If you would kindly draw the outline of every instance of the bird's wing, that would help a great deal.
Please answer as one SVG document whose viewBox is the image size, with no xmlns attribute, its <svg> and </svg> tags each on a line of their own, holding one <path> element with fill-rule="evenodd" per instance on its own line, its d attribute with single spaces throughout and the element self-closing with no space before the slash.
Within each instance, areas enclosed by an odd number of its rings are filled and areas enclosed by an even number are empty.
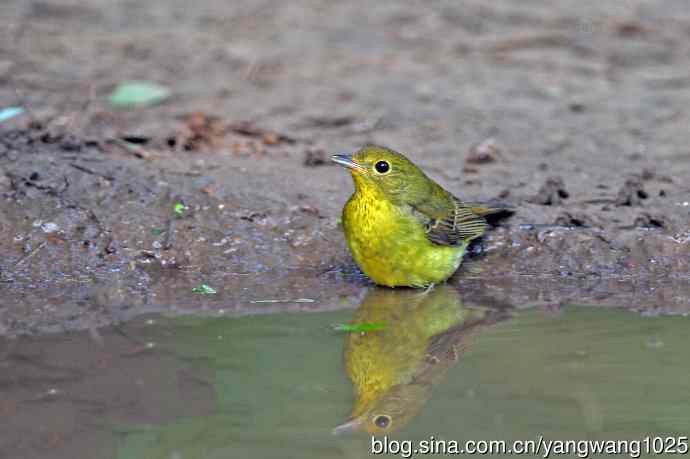
<svg viewBox="0 0 690 459">
<path fill-rule="evenodd" d="M 479 237 L 486 231 L 487 223 L 484 217 L 475 213 L 476 207 L 464 203 L 451 195 L 450 199 L 441 201 L 418 203 L 412 206 L 413 211 L 425 226 L 428 239 L 432 242 L 440 245 L 455 246 Z"/>
<path fill-rule="evenodd" d="M 508 311 L 502 310 L 487 309 L 484 317 L 468 322 L 462 322 L 430 338 L 426 351 L 424 364 L 419 367 L 413 379 L 414 383 L 425 383 L 433 385 L 442 380 L 446 371 L 455 364 L 464 354 L 470 350 L 477 335 L 485 328 L 512 317 Z"/>
</svg>

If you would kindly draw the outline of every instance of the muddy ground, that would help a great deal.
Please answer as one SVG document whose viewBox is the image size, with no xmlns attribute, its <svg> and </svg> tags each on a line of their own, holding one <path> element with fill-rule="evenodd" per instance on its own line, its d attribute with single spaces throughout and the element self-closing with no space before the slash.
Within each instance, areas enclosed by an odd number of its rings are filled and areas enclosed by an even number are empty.
<svg viewBox="0 0 690 459">
<path fill-rule="evenodd" d="M 434 178 L 463 199 L 500 199 L 514 204 L 517 213 L 491 230 L 450 282 L 465 292 L 467 302 L 489 297 L 519 305 L 604 304 L 667 313 L 687 313 L 690 309 L 690 11 L 685 0 L 631 0 L 616 2 L 565 0 L 428 2 L 236 1 L 42 1 L 6 0 L 0 8 L 0 106 L 25 105 L 29 113 L 0 124 L 0 334 L 10 335 L 95 327 L 151 311 L 238 314 L 348 307 L 367 282 L 350 259 L 339 226 L 339 211 L 353 188 L 348 173 L 328 164 L 328 156 L 374 142 L 405 152 Z M 116 83 L 129 79 L 153 80 L 171 87 L 174 96 L 157 106 L 130 110 L 112 110 L 106 98 Z M 217 295 L 203 296 L 191 290 L 203 282 L 217 289 Z"/>
</svg>

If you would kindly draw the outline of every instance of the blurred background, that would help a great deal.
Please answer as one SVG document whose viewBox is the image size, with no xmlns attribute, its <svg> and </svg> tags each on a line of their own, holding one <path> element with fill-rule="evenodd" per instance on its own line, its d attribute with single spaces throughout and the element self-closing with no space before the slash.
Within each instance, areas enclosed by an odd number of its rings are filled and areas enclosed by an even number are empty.
<svg viewBox="0 0 690 459">
<path fill-rule="evenodd" d="M 232 120 L 253 119 L 332 149 L 352 149 L 370 138 L 416 155 L 457 155 L 460 161 L 469 146 L 490 136 L 500 137 L 510 152 L 527 162 L 560 159 L 585 158 L 655 154 L 663 158 L 679 153 L 686 112 L 688 80 L 688 8 L 683 0 L 564 1 L 464 1 L 344 3 L 325 1 L 274 2 L 250 1 L 160 1 L 4 1 L 2 7 L 1 96 L 5 106 L 16 101 L 16 94 L 39 115 L 44 110 L 65 116 L 90 104 L 75 127 L 86 128 L 96 121 L 90 118 L 108 110 L 106 95 L 124 80 L 150 80 L 168 87 L 172 95 L 163 106 L 135 112 L 116 112 L 106 125 L 121 132 L 162 136 L 174 116 L 198 110 Z"/>
</svg>

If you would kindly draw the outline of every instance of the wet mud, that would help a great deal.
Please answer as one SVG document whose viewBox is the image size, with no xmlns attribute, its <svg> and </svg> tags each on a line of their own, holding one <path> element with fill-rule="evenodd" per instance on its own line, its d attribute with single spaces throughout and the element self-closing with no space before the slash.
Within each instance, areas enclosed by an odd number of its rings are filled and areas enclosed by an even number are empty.
<svg viewBox="0 0 690 459">
<path fill-rule="evenodd" d="M 370 285 L 350 259 L 339 225 L 340 210 L 353 189 L 346 172 L 330 166 L 328 156 L 373 142 L 403 151 L 456 196 L 475 201 L 498 199 L 512 203 L 516 214 L 499 222 L 473 249 L 451 283 L 471 302 L 489 295 L 518 306 L 581 304 L 622 306 L 651 313 L 687 313 L 690 306 L 690 155 L 688 148 L 690 17 L 684 1 L 606 3 L 541 1 L 519 6 L 509 1 L 410 6 L 305 1 L 282 6 L 259 2 L 176 4 L 155 1 L 128 5 L 95 0 L 80 3 L 16 1 L 0 6 L 4 27 L 0 56 L 0 104 L 27 106 L 28 114 L 0 123 L 0 334 L 12 335 L 94 328 L 153 311 L 169 313 L 248 314 L 355 307 L 351 297 Z M 116 82 L 134 77 L 155 80 L 172 87 L 173 97 L 158 106 L 127 111 L 110 109 L 105 98 Z M 214 287 L 214 296 L 192 291 L 201 283 Z"/>
</svg>

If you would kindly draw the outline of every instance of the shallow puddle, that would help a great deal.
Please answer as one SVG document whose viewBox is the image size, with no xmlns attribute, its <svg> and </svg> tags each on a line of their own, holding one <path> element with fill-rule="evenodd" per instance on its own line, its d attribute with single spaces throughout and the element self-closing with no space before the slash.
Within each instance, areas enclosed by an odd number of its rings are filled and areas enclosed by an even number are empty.
<svg viewBox="0 0 690 459">
<path fill-rule="evenodd" d="M 5 457 L 165 458 L 170 459 L 249 457 L 352 458 L 369 456 L 372 432 L 387 435 L 389 440 L 497 440 L 636 439 L 652 436 L 687 435 L 690 430 L 688 406 L 690 362 L 687 358 L 689 319 L 676 316 L 647 317 L 629 311 L 572 306 L 557 310 L 491 304 L 466 306 L 453 289 L 441 287 L 424 294 L 415 291 L 370 289 L 357 310 L 249 316 L 234 318 L 144 316 L 115 328 L 0 341 L 0 417 L 3 427 L 0 448 Z M 368 331 L 352 333 L 335 332 L 332 324 L 355 324 Z"/>
</svg>

